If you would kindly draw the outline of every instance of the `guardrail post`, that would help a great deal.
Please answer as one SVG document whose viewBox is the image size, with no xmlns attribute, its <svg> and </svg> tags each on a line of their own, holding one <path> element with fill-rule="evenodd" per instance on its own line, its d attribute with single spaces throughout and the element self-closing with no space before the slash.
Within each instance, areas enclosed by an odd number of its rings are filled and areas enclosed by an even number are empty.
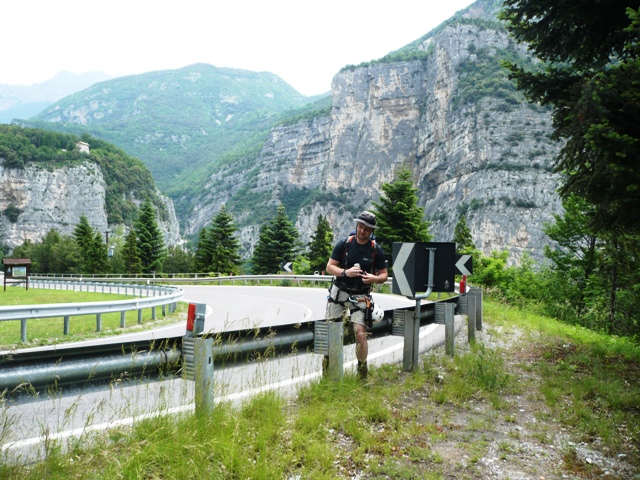
<svg viewBox="0 0 640 480">
<path fill-rule="evenodd" d="M 142 310 L 140 307 L 137 311 L 138 317 L 138 324 L 142 324 Z"/>
<path fill-rule="evenodd" d="M 68 316 L 64 316 L 64 328 L 63 326 L 64 334 L 65 336 L 69 334 L 69 321 L 70 317 L 67 315 Z"/>
<path fill-rule="evenodd" d="M 344 373 L 344 350 L 343 345 L 344 325 L 342 321 L 335 322 L 330 320 L 328 323 L 328 356 L 326 357 L 327 369 L 327 373 L 331 379 L 338 380 L 342 378 Z"/>
<path fill-rule="evenodd" d="M 470 295 L 466 298 L 467 304 L 467 313 L 468 333 L 468 337 L 469 343 L 474 343 L 476 339 L 475 337 L 476 333 L 476 299 L 475 295 Z"/>
<path fill-rule="evenodd" d="M 213 338 L 194 338 L 194 347 L 195 399 L 195 411 L 196 415 L 212 415 L 214 407 L 214 388 Z"/>
<path fill-rule="evenodd" d="M 323 321 L 316 321 L 314 325 L 314 352 L 323 355 L 322 368 L 323 377 L 327 377 L 334 380 L 339 380 L 343 377 L 344 371 L 344 354 L 343 343 L 344 325 L 342 321 Z"/>
<path fill-rule="evenodd" d="M 156 321 L 156 308 L 155 306 L 151 308 L 152 312 L 152 320 Z"/>
<path fill-rule="evenodd" d="M 483 296 L 482 289 L 478 287 L 471 287 L 470 290 L 473 294 L 476 300 L 476 330 L 482 331 L 483 325 L 482 327 L 483 321 Z"/>
<path fill-rule="evenodd" d="M 407 372 L 415 371 L 419 364 L 419 348 L 420 308 L 419 301 L 418 299 L 415 312 L 407 311 L 404 312 L 404 336 L 403 359 L 403 370 Z"/>
<path fill-rule="evenodd" d="M 27 342 L 27 320 L 25 319 L 21 319 L 21 340 L 24 344 L 25 343 Z"/>
<path fill-rule="evenodd" d="M 125 328 L 126 326 L 126 313 L 125 311 L 121 311 L 120 322 L 120 326 L 121 328 Z"/>
<path fill-rule="evenodd" d="M 102 323 L 101 318 L 102 314 L 101 313 L 97 313 L 96 316 L 96 330 L 97 332 L 101 332 L 102 328 Z"/>
<path fill-rule="evenodd" d="M 453 356 L 454 354 L 455 321 L 455 317 L 454 313 L 455 305 L 452 303 L 445 303 L 444 307 L 445 319 L 445 350 L 446 354 Z"/>
</svg>

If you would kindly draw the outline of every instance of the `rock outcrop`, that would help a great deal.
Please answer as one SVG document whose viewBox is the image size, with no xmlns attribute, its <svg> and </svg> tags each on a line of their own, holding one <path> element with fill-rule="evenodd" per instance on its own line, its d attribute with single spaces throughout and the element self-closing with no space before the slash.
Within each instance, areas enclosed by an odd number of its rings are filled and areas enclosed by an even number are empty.
<svg viewBox="0 0 640 480">
<path fill-rule="evenodd" d="M 35 242 L 40 241 L 52 228 L 65 235 L 71 235 L 82 214 L 86 215 L 90 225 L 98 231 L 104 232 L 112 226 L 108 225 L 105 201 L 106 191 L 105 180 L 98 166 L 90 162 L 85 162 L 78 166 L 49 169 L 36 166 L 30 166 L 23 169 L 5 168 L 0 158 L 0 244 L 13 248 L 28 240 Z M 166 221 L 159 220 L 159 227 L 165 235 L 165 244 L 170 245 L 179 243 L 181 239 L 178 224 L 172 202 L 166 197 L 161 197 L 165 202 L 169 215 Z M 17 213 L 14 219 L 4 213 L 10 206 Z"/>
</svg>

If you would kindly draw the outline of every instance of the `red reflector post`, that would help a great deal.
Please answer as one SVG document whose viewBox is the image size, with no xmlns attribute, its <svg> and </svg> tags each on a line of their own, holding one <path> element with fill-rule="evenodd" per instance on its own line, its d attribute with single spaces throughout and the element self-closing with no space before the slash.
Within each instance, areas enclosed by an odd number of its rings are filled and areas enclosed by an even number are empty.
<svg viewBox="0 0 640 480">
<path fill-rule="evenodd" d="M 460 289 L 459 287 L 460 294 L 465 294 L 466 292 L 466 275 L 463 275 L 460 284 Z"/>
<path fill-rule="evenodd" d="M 191 302 L 188 306 L 187 323 L 187 328 L 186 326 L 187 331 L 191 331 L 191 333 L 194 329 L 194 326 L 196 314 L 196 304 L 192 303 Z"/>
</svg>

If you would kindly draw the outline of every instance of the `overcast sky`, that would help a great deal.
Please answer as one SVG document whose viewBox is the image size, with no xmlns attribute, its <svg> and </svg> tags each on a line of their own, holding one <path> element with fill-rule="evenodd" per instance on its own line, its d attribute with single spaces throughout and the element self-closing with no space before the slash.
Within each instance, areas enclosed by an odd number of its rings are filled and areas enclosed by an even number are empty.
<svg viewBox="0 0 640 480">
<path fill-rule="evenodd" d="M 29 85 L 45 81 L 61 71 L 80 73 L 99 71 L 116 76 L 179 68 L 198 62 L 210 63 L 217 66 L 275 73 L 305 96 L 329 92 L 332 78 L 343 66 L 376 59 L 419 38 L 461 9 L 471 4 L 473 0 L 224 0 L 180 0 L 172 2 L 153 0 L 3 0 L 0 5 L 0 84 Z"/>
</svg>

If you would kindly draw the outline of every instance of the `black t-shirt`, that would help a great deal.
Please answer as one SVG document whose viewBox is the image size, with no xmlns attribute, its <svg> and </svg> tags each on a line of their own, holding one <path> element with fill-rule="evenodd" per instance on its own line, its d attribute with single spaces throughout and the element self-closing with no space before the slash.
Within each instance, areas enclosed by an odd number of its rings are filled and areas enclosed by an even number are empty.
<svg viewBox="0 0 640 480">
<path fill-rule="evenodd" d="M 331 259 L 336 260 L 341 268 L 348 269 L 359 263 L 362 270 L 372 274 L 379 270 L 387 268 L 385 254 L 382 248 L 376 243 L 370 240 L 363 244 L 359 244 L 354 235 L 350 242 L 348 242 L 348 237 L 337 242 L 332 252 Z M 338 284 L 346 289 L 355 291 L 368 292 L 371 287 L 363 283 L 360 277 L 353 278 L 337 276 L 336 281 Z M 371 243 L 375 243 L 375 253 L 373 248 Z"/>
</svg>

